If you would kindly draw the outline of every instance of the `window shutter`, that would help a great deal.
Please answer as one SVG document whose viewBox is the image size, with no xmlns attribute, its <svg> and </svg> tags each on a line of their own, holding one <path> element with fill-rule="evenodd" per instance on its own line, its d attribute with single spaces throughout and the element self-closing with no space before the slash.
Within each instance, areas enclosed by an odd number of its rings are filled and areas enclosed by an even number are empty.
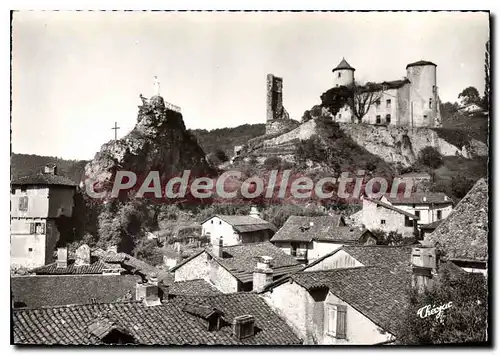
<svg viewBox="0 0 500 355">
<path fill-rule="evenodd" d="M 343 305 L 337 305 L 337 322 L 336 337 L 341 339 L 345 339 L 346 335 L 346 315 L 347 307 Z"/>
<path fill-rule="evenodd" d="M 43 223 L 41 223 L 40 230 L 40 234 L 45 234 L 45 224 Z"/>
<path fill-rule="evenodd" d="M 30 234 L 35 234 L 35 223 L 30 223 Z"/>
</svg>

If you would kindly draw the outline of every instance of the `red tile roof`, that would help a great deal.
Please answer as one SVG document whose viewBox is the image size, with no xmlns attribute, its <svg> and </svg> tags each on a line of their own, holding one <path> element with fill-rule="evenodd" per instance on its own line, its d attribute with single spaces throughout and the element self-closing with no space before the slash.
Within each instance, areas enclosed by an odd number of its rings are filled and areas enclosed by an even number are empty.
<svg viewBox="0 0 500 355">
<path fill-rule="evenodd" d="M 126 329 L 138 344 L 159 345 L 296 345 L 302 343 L 285 321 L 276 314 L 259 295 L 246 293 L 201 297 L 179 297 L 157 306 L 147 307 L 141 302 L 106 303 L 19 310 L 13 310 L 13 338 L 15 344 L 28 344 L 47 345 L 52 344 L 69 345 L 93 345 L 102 344 L 101 339 L 94 334 L 92 325 L 98 320 L 105 318 L 114 326 Z M 221 311 L 224 324 L 219 330 L 210 330 L 199 316 L 183 310 L 187 304 L 189 309 L 196 305 Z M 236 339 L 232 334 L 231 323 L 235 317 L 249 314 L 255 318 L 255 332 L 253 336 L 242 340 Z"/>
</svg>

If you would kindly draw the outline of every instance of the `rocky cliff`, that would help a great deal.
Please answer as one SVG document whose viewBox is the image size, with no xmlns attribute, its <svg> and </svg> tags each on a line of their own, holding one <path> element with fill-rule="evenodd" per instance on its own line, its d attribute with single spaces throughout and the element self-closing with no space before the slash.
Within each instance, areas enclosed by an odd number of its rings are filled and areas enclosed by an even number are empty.
<svg viewBox="0 0 500 355">
<path fill-rule="evenodd" d="M 400 163 L 404 166 L 410 166 L 415 162 L 420 151 L 427 146 L 435 147 L 443 156 L 462 156 L 468 159 L 472 159 L 478 156 L 485 156 L 489 153 L 486 144 L 475 139 L 470 139 L 460 146 L 452 144 L 439 136 L 437 132 L 430 128 L 417 128 L 386 126 L 379 126 L 364 124 L 338 123 L 338 128 L 360 146 L 389 163 Z M 306 140 L 315 135 L 321 134 L 317 126 L 316 120 L 313 119 L 302 124 L 294 130 L 270 139 L 263 140 L 262 147 L 269 148 L 282 145 L 296 140 Z"/>
<path fill-rule="evenodd" d="M 191 176 L 209 176 L 213 174 L 214 170 L 207 161 L 204 152 L 193 135 L 185 127 L 181 113 L 170 105 L 166 106 L 162 97 L 155 96 L 148 100 L 142 97 L 143 103 L 139 108 L 137 123 L 133 130 L 123 138 L 106 143 L 90 162 L 86 165 L 84 178 L 92 178 L 95 182 L 103 183 L 113 181 L 116 170 L 126 170 L 133 171 L 139 178 L 144 177 L 151 171 L 159 171 L 162 179 L 181 174 L 186 169 L 192 170 Z"/>
</svg>

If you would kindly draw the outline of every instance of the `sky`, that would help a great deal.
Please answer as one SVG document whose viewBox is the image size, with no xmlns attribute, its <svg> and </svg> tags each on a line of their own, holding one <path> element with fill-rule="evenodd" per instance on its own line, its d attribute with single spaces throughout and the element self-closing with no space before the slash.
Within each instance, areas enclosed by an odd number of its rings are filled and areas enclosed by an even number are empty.
<svg viewBox="0 0 500 355">
<path fill-rule="evenodd" d="M 473 85 L 482 94 L 484 90 L 484 48 L 489 36 L 488 13 L 444 12 L 367 12 L 361 13 L 333 12 L 31 12 L 14 12 L 12 27 L 12 152 L 56 156 L 70 159 L 92 159 L 102 145 L 114 138 L 113 123 L 119 123 L 118 138 L 123 137 L 135 126 L 141 93 L 145 96 L 153 96 L 153 78 L 157 75 L 161 84 L 161 94 L 166 101 L 181 107 L 186 126 L 190 129 L 211 129 L 266 122 L 266 75 L 270 73 L 283 78 L 283 103 L 292 118 L 300 120 L 305 110 L 320 102 L 319 96 L 334 85 L 332 69 L 344 58 L 356 69 L 355 78 L 360 81 L 398 80 L 405 76 L 407 63 L 426 59 L 437 64 L 437 82 L 441 101 L 456 101 L 460 90 Z"/>
</svg>

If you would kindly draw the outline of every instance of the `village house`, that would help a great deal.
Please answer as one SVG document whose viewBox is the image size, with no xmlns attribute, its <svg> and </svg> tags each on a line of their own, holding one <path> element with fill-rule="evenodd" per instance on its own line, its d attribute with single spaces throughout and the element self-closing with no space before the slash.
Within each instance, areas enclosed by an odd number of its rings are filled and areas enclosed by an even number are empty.
<svg viewBox="0 0 500 355">
<path fill-rule="evenodd" d="M 309 264 L 300 271 L 266 285 L 260 293 L 272 308 L 287 321 L 308 345 L 320 345 L 376 345 L 396 343 L 398 332 L 398 319 L 401 319 L 409 301 L 407 297 L 409 289 L 413 288 L 420 292 L 431 287 L 442 272 L 448 272 L 451 277 L 463 274 L 462 270 L 449 262 L 439 263 L 435 248 L 428 248 L 420 246 L 345 246 Z"/>
<path fill-rule="evenodd" d="M 173 282 L 173 277 L 167 272 L 150 265 L 125 253 L 117 253 L 113 247 L 108 250 L 97 249 L 91 252 L 90 248 L 86 245 L 81 245 L 73 255 L 69 258 L 66 248 L 59 248 L 57 262 L 30 270 L 28 275 L 11 277 L 11 289 L 13 308 L 52 306 L 72 304 L 80 304 L 92 302 L 113 302 L 133 299 L 136 282 L 154 277 L 163 285 L 167 285 Z"/>
<path fill-rule="evenodd" d="M 71 180 L 57 174 L 57 167 L 53 164 L 48 164 L 44 169 L 42 173 L 15 179 L 11 183 L 11 192 L 10 196 L 11 204 L 11 266 L 15 268 L 22 267 L 30 268 L 47 264 L 53 262 L 53 253 L 59 238 L 59 233 L 56 223 L 58 218 L 71 217 L 74 205 L 74 196 L 77 184 Z"/>
<path fill-rule="evenodd" d="M 223 247 L 221 238 L 219 245 L 215 244 L 211 249 L 205 249 L 172 268 L 170 272 L 174 273 L 174 282 L 202 279 L 210 283 L 223 293 L 240 292 L 245 292 L 259 289 L 271 281 L 302 268 L 295 258 L 287 254 L 269 242 L 238 245 Z"/>
<path fill-rule="evenodd" d="M 398 80 L 386 81 L 379 83 L 367 83 L 358 87 L 358 92 L 374 103 L 368 107 L 366 114 L 360 119 L 355 116 L 348 104 L 339 110 L 334 118 L 336 122 L 355 123 L 361 123 L 416 127 L 441 127 L 441 120 L 436 71 L 437 65 L 429 61 L 420 60 L 406 65 L 406 76 Z M 355 69 L 343 58 L 339 65 L 333 69 L 335 89 L 342 85 L 348 87 L 355 84 L 354 73 Z"/>
<path fill-rule="evenodd" d="M 479 272 L 486 275 L 488 271 L 488 234 L 489 228 L 488 221 L 488 184 L 484 178 L 476 182 L 474 186 L 458 204 L 448 217 L 430 234 L 425 236 L 424 245 L 436 246 L 442 254 L 441 258 L 454 263 L 469 272 Z"/>
<path fill-rule="evenodd" d="M 362 228 L 346 226 L 343 216 L 337 215 L 326 216 L 311 217 L 303 216 L 290 216 L 285 223 L 272 238 L 271 242 L 286 253 L 294 257 L 300 262 L 306 264 L 345 245 L 356 244 L 376 244 L 376 239 L 369 230 Z"/>
<path fill-rule="evenodd" d="M 268 285 L 262 294 L 264 298 L 274 310 L 289 322 L 299 336 L 305 340 L 305 344 L 312 345 L 372 345 L 389 343 L 394 341 L 397 328 L 393 323 L 403 312 L 407 301 L 405 293 L 409 282 L 409 273 L 393 273 L 390 269 L 378 267 L 359 267 L 317 271 L 302 271 L 281 279 L 272 284 Z"/>
<path fill-rule="evenodd" d="M 453 203 L 452 199 L 442 192 L 412 192 L 407 198 L 403 194 L 399 194 L 395 197 L 393 197 L 388 194 L 381 197 L 380 201 L 394 206 L 417 216 L 419 225 L 426 224 L 445 219 L 450 214 L 453 209 Z"/>
<path fill-rule="evenodd" d="M 475 103 L 469 103 L 458 108 L 458 111 L 463 114 L 470 115 L 472 115 L 478 113 L 483 113 L 487 111 L 482 108 L 482 107 Z"/>
<path fill-rule="evenodd" d="M 251 243 L 269 241 L 277 229 L 274 225 L 260 218 L 259 212 L 253 206 L 248 216 L 236 215 L 216 215 L 202 222 L 202 236 L 209 237 L 212 245 L 217 243 L 222 236 L 223 246 L 228 246 Z"/>
<path fill-rule="evenodd" d="M 111 303 L 86 304 L 12 310 L 13 342 L 17 345 L 121 345 L 125 344 L 144 345 L 299 345 L 303 342 L 285 321 L 273 311 L 259 295 L 246 293 L 223 294 L 208 296 L 161 298 L 157 284 L 153 281 L 137 284 L 136 297 L 139 301 Z"/>
<path fill-rule="evenodd" d="M 364 227 L 374 231 L 379 230 L 387 233 L 392 232 L 400 233 L 403 237 L 408 238 L 418 235 L 417 224 L 418 216 L 395 206 L 377 199 L 371 199 L 367 197 L 363 197 L 362 212 L 361 222 Z"/>
</svg>

